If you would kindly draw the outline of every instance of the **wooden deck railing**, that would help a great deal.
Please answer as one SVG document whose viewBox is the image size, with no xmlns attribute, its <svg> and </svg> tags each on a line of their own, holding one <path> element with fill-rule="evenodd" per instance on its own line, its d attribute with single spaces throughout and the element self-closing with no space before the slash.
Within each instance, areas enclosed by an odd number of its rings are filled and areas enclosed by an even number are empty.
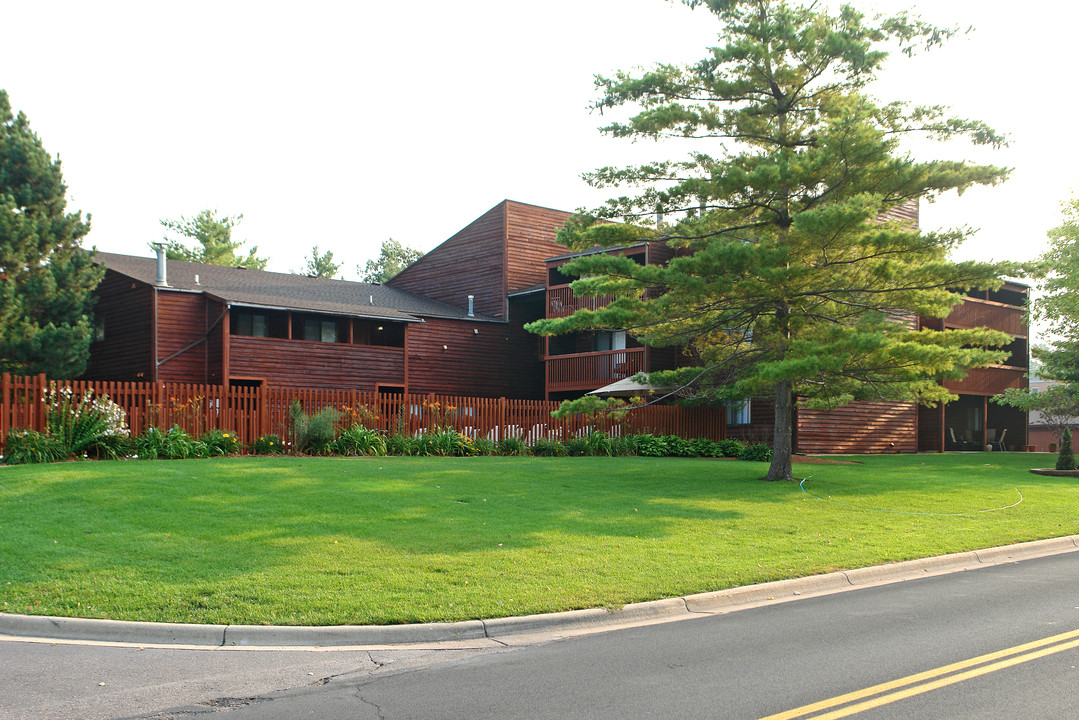
<svg viewBox="0 0 1079 720">
<path fill-rule="evenodd" d="M 298 399 L 308 414 L 329 406 L 341 412 L 339 423 L 343 427 L 355 421 L 388 433 L 417 434 L 439 427 L 451 427 L 471 437 L 498 440 L 514 436 L 530 443 L 541 437 L 567 439 L 596 430 L 614 433 L 649 432 L 719 440 L 725 438 L 725 410 L 676 406 L 650 406 L 634 410 L 618 423 L 605 415 L 594 417 L 579 415 L 560 420 L 550 417 L 558 402 L 435 395 L 391 395 L 348 390 L 272 387 L 239 387 L 169 383 L 50 381 L 44 376 L 20 377 L 3 374 L 0 390 L 0 445 L 14 428 L 44 430 L 46 426 L 45 392 L 49 387 L 69 388 L 79 397 L 91 389 L 95 395 L 106 394 L 125 411 L 132 435 L 139 435 L 152 425 L 164 429 L 177 425 L 196 436 L 212 428 L 235 432 L 245 445 L 261 436 L 274 434 L 287 439 L 289 431 L 289 406 Z"/>
<path fill-rule="evenodd" d="M 973 369 L 961 380 L 943 382 L 944 387 L 952 393 L 990 396 L 998 394 L 1009 388 L 1023 388 L 1028 386 L 1027 370 L 1023 368 L 996 365 L 985 368 Z"/>
<path fill-rule="evenodd" d="M 1026 311 L 1022 308 L 967 297 L 963 303 L 955 307 L 945 320 L 946 327 L 955 328 L 961 328 L 990 327 L 1017 336 L 1027 336 L 1027 328 L 1025 317 Z"/>
<path fill-rule="evenodd" d="M 594 297 L 576 296 L 568 286 L 548 287 L 547 292 L 547 318 L 555 318 L 569 316 L 581 309 L 597 310 L 607 305 L 614 300 L 614 296 L 608 295 L 602 295 Z"/>
<path fill-rule="evenodd" d="M 628 348 L 626 349 L 556 356 L 549 356 L 545 361 L 547 387 L 549 391 L 555 392 L 585 389 L 591 390 L 634 375 L 645 370 L 645 348 Z"/>
</svg>

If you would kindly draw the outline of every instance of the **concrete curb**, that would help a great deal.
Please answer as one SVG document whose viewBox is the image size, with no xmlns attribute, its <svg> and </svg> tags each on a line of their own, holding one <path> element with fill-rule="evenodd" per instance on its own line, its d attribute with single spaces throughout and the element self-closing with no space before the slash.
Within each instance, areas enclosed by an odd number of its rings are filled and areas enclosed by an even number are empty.
<svg viewBox="0 0 1079 720">
<path fill-rule="evenodd" d="M 731 612 L 741 609 L 949 573 L 976 569 L 1079 550 L 1079 535 L 1070 536 L 831 573 L 629 605 L 616 610 L 592 609 L 538 615 L 447 623 L 376 626 L 260 626 L 136 622 L 24 615 L 0 613 L 0 637 L 201 647 L 329 647 L 414 644 L 480 640 L 536 633 L 590 632 L 618 626 L 640 625 Z"/>
</svg>

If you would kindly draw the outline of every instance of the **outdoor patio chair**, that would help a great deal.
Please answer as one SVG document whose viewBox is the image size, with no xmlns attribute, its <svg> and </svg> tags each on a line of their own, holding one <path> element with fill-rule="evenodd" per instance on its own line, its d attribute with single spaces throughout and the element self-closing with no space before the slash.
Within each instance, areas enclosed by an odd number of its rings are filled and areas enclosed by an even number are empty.
<svg viewBox="0 0 1079 720">
<path fill-rule="evenodd" d="M 1004 428 L 1001 432 L 1000 437 L 990 444 L 996 446 L 998 450 L 1002 452 L 1006 450 L 1004 443 L 1004 440 L 1008 429 Z"/>
</svg>

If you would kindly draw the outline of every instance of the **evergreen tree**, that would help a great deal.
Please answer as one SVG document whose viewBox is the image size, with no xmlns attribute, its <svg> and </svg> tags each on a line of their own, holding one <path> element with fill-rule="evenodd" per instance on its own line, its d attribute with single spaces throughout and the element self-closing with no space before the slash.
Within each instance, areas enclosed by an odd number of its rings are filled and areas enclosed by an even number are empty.
<svg viewBox="0 0 1079 720">
<path fill-rule="evenodd" d="M 570 262 L 565 269 L 580 278 L 571 285 L 578 295 L 617 297 L 603 309 L 533 323 L 529 329 L 546 335 L 601 328 L 624 328 L 648 345 L 685 347 L 687 368 L 652 375 L 653 385 L 679 384 L 701 401 L 732 401 L 747 397 L 771 398 L 775 406 L 774 451 L 768 479 L 791 479 L 792 429 L 796 396 L 816 407 L 834 407 L 859 399 L 909 400 L 932 404 L 953 398 L 938 381 L 961 377 L 965 370 L 1001 360 L 1007 335 L 985 330 L 921 332 L 910 327 L 915 316 L 944 317 L 962 298 L 951 290 L 999 286 L 1000 273 L 1019 269 L 999 264 L 949 261 L 949 252 L 964 239 L 964 232 L 926 233 L 887 214 L 909 203 L 979 184 L 994 184 L 1006 178 L 1006 169 L 960 162 L 916 160 L 899 148 L 899 138 L 915 134 L 998 146 L 1003 139 L 984 123 L 948 117 L 945 108 L 877 103 L 864 92 L 888 55 L 883 46 L 891 41 L 908 53 L 940 43 L 952 34 L 905 15 L 869 21 L 848 5 L 832 15 L 817 4 L 805 8 L 777 0 L 683 0 L 692 7 L 703 5 L 721 22 L 720 40 L 702 61 L 687 67 L 661 65 L 639 74 L 621 72 L 595 80 L 601 94 L 593 108 L 606 112 L 629 106 L 637 113 L 602 129 L 613 137 L 637 139 L 681 138 L 693 147 L 687 159 L 625 168 L 605 167 L 584 177 L 595 188 L 628 186 L 635 191 L 570 220 L 559 239 L 573 250 L 646 241 L 666 242 L 676 255 L 666 266 L 642 265 L 613 254 L 590 254 Z"/>
<path fill-rule="evenodd" d="M 315 277 L 332 279 L 337 274 L 342 264 L 333 262 L 333 251 L 328 251 L 323 254 L 319 254 L 319 247 L 316 245 L 312 247 L 311 255 L 307 260 L 305 268 L 299 272 L 302 274 Z"/>
<path fill-rule="evenodd" d="M 246 255 L 238 254 L 245 241 L 232 241 L 232 230 L 242 220 L 243 215 L 216 217 L 216 211 L 204 210 L 190 220 L 182 216 L 179 220 L 160 220 L 161 225 L 171 232 L 189 240 L 194 240 L 199 244 L 195 247 L 190 247 L 180 240 L 165 235 L 166 256 L 171 259 L 234 267 L 245 267 L 264 270 L 269 259 L 257 257 L 257 246 L 253 246 Z"/>
<path fill-rule="evenodd" d="M 357 267 L 357 271 L 361 274 L 361 279 L 365 282 L 382 283 L 387 281 L 424 255 L 422 251 L 407 247 L 391 238 L 382 243 L 379 257 L 374 260 L 368 260 L 365 268 Z"/>
<path fill-rule="evenodd" d="M 1076 469 L 1076 465 L 1072 445 L 1072 437 L 1070 428 L 1065 427 L 1061 436 L 1061 443 L 1055 467 L 1058 470 L 1071 471 Z"/>
<path fill-rule="evenodd" d="M 84 372 L 93 330 L 90 316 L 94 300 L 91 294 L 105 271 L 92 263 L 92 255 L 80 246 L 90 229 L 89 216 L 66 212 L 66 192 L 59 160 L 51 158 L 23 114 L 13 115 L 7 93 L 0 89 L 0 370 L 21 374 L 45 373 L 54 378 L 73 378 Z"/>
</svg>

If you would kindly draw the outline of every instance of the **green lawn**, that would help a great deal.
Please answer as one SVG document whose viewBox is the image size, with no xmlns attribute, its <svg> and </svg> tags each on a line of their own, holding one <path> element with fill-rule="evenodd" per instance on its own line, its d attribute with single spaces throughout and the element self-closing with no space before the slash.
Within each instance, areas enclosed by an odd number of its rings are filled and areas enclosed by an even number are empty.
<svg viewBox="0 0 1079 720">
<path fill-rule="evenodd" d="M 796 464 L 796 474 L 810 477 L 805 484 L 761 482 L 765 465 L 719 460 L 624 458 L 235 458 L 211 460 L 89 462 L 0 468 L 0 609 L 8 612 L 182 622 L 306 624 L 357 624 L 460 620 L 622 604 L 867 565 L 1079 533 L 1079 480 L 1034 476 L 1027 469 L 1052 465 L 1050 455 L 989 453 L 856 458 L 859 464 Z"/>
</svg>

